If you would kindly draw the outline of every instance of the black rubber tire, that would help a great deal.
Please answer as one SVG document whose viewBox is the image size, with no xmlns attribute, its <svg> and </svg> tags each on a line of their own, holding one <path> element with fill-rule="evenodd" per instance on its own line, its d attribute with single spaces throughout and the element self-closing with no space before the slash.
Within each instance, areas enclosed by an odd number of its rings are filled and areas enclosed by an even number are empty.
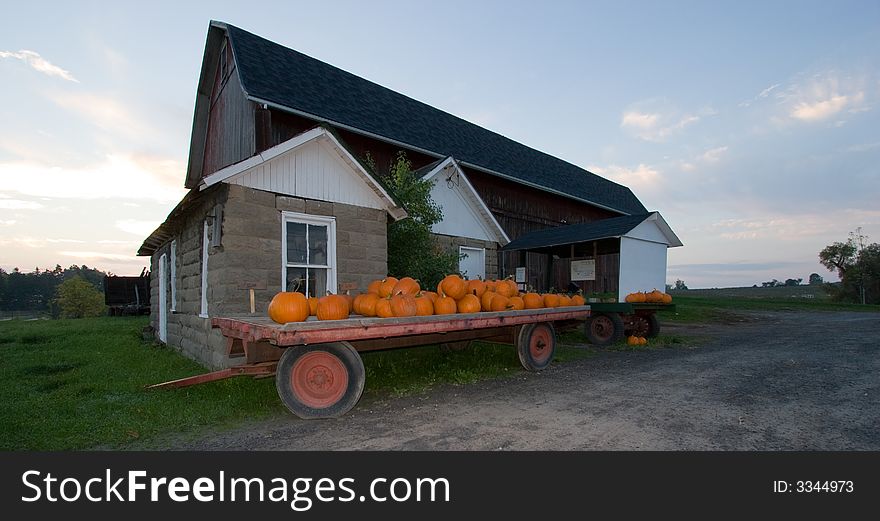
<svg viewBox="0 0 880 521">
<path fill-rule="evenodd" d="M 471 340 L 465 340 L 467 341 L 449 342 L 440 344 L 440 350 L 447 352 L 458 352 L 463 351 L 467 349 L 471 346 L 472 342 Z"/>
<path fill-rule="evenodd" d="M 517 339 L 517 343 L 516 347 L 519 360 L 524 369 L 531 371 L 540 371 L 549 366 L 553 359 L 555 353 L 556 343 L 556 335 L 552 323 L 548 322 L 528 324 L 521 328 Z M 544 345 L 540 347 L 541 355 L 537 358 L 531 348 L 531 344 L 535 335 L 539 335 Z"/>
<path fill-rule="evenodd" d="M 342 416 L 354 407 L 359 400 L 363 392 L 365 381 L 365 369 L 361 358 L 357 351 L 347 342 L 333 343 L 291 347 L 286 349 L 279 360 L 276 372 L 275 381 L 278 394 L 283 404 L 295 415 L 303 419 L 311 419 L 334 418 Z M 336 357 L 347 372 L 348 383 L 341 397 L 333 403 L 323 407 L 313 407 L 305 404 L 297 395 L 291 384 L 291 375 L 296 363 L 301 357 L 316 351 L 326 352 Z"/>
<path fill-rule="evenodd" d="M 652 313 L 644 316 L 648 323 L 648 331 L 645 338 L 652 338 L 656 337 L 659 333 L 661 328 L 660 327 L 659 321 L 654 313 Z"/>
<path fill-rule="evenodd" d="M 594 345 L 603 346 L 609 345 L 618 342 L 623 338 L 624 332 L 624 326 L 621 317 L 616 313 L 596 313 L 586 320 L 585 327 L 585 334 L 589 342 Z"/>
</svg>

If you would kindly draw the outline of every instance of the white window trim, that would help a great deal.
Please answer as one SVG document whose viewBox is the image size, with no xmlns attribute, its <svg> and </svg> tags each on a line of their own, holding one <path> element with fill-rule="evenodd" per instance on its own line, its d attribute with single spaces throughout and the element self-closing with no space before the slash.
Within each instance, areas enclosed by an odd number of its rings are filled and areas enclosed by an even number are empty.
<svg viewBox="0 0 880 521">
<path fill-rule="evenodd" d="M 281 241 L 282 251 L 281 291 L 286 291 L 287 267 L 310 267 L 305 265 L 296 265 L 288 266 L 287 257 L 286 223 L 293 222 L 316 225 L 324 225 L 328 226 L 328 236 L 327 289 L 335 294 L 337 290 L 337 285 L 336 238 L 336 221 L 335 217 L 313 215 L 295 212 L 282 211 Z M 315 265 L 314 268 L 320 268 L 320 266 Z"/>
<path fill-rule="evenodd" d="M 209 247 L 208 234 L 208 220 L 206 219 L 203 223 L 202 257 L 201 262 L 201 300 L 199 318 L 209 318 L 208 313 L 207 288 L 208 284 L 207 272 L 208 266 Z"/>
<path fill-rule="evenodd" d="M 486 269 L 485 265 L 486 261 L 486 248 L 471 247 L 465 246 L 459 246 L 459 255 L 468 253 L 465 250 L 482 252 L 483 264 L 483 273 L 482 278 L 485 279 L 486 277 Z M 460 260 L 459 262 L 459 269 L 460 267 Z"/>
<path fill-rule="evenodd" d="M 158 302 L 159 311 L 158 338 L 163 343 L 167 343 L 167 299 L 166 286 L 167 282 L 166 278 L 168 273 L 167 266 L 167 257 L 165 253 L 162 253 L 159 260 L 159 304 Z"/>
<path fill-rule="evenodd" d="M 176 251 L 176 240 L 172 240 L 170 247 L 170 290 L 171 295 L 170 310 L 172 313 L 176 312 L 177 303 L 176 296 L 176 262 L 177 258 Z"/>
</svg>

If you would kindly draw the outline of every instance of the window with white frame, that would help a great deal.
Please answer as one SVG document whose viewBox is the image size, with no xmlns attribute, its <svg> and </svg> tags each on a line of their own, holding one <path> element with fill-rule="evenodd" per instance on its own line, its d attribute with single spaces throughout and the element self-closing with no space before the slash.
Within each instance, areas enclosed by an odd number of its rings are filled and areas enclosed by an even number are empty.
<svg viewBox="0 0 880 521">
<path fill-rule="evenodd" d="M 299 291 L 309 296 L 324 296 L 327 291 L 336 292 L 336 222 L 334 217 L 326 217 L 290 212 L 282 212 L 282 264 L 283 268 L 282 287 L 283 291 Z"/>
</svg>

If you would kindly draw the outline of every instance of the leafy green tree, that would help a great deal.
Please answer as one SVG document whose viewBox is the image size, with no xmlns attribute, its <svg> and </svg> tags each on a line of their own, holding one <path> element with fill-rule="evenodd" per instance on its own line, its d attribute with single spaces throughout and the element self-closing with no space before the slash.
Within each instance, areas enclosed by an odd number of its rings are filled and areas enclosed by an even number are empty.
<svg viewBox="0 0 880 521">
<path fill-rule="evenodd" d="M 846 242 L 836 242 L 824 248 L 819 254 L 820 263 L 824 265 L 830 271 L 837 271 L 840 280 L 840 284 L 825 284 L 826 288 L 834 300 L 862 303 L 880 303 L 880 244 L 876 243 L 865 245 L 866 236 L 862 235 L 859 229 L 858 233 L 852 233 Z"/>
<path fill-rule="evenodd" d="M 675 282 L 674 289 L 677 290 L 687 290 L 689 289 L 685 282 L 681 279 L 677 279 Z"/>
<path fill-rule="evenodd" d="M 824 281 L 822 277 L 817 273 L 811 273 L 809 277 L 809 285 L 819 285 L 823 284 Z"/>
<path fill-rule="evenodd" d="M 59 285 L 57 291 L 57 300 L 63 318 L 78 318 L 98 316 L 103 315 L 106 311 L 103 293 L 99 291 L 91 284 L 82 278 L 74 277 L 66 280 Z"/>
<path fill-rule="evenodd" d="M 442 220 L 442 208 L 433 201 L 430 195 L 434 182 L 424 180 L 413 174 L 410 162 L 403 152 L 399 152 L 396 160 L 392 165 L 387 179 L 390 189 L 398 203 L 406 210 L 408 217 L 388 224 L 388 266 L 389 274 L 396 277 L 410 276 L 420 281 L 421 285 L 426 288 L 434 288 L 446 274 L 458 272 L 458 254 L 444 250 L 431 235 L 431 227 Z"/>
</svg>

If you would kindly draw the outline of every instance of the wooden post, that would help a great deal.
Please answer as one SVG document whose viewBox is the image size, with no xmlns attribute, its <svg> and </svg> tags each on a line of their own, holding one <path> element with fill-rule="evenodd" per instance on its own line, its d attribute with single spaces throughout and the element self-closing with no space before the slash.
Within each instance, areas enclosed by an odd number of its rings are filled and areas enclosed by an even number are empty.
<svg viewBox="0 0 880 521">
<path fill-rule="evenodd" d="M 249 309 L 251 314 L 255 314 L 255 292 L 253 288 L 249 288 L 249 297 L 250 305 Z"/>
</svg>

